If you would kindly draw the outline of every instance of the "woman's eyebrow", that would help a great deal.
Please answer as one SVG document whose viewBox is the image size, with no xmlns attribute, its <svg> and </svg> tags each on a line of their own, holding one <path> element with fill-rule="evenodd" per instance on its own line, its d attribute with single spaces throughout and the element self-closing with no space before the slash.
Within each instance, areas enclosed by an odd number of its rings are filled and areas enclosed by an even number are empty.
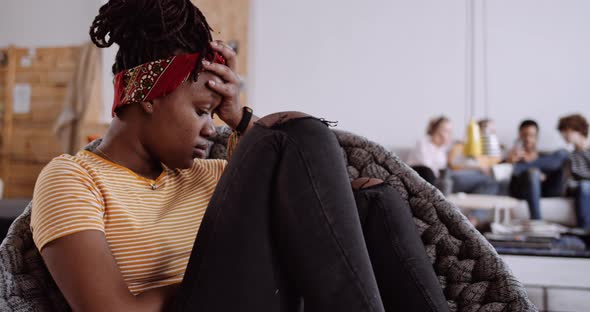
<svg viewBox="0 0 590 312">
<path fill-rule="evenodd" d="M 205 103 L 198 103 L 197 106 L 199 109 L 203 109 L 208 111 L 212 109 L 213 108 L 213 104 L 209 102 Z"/>
</svg>

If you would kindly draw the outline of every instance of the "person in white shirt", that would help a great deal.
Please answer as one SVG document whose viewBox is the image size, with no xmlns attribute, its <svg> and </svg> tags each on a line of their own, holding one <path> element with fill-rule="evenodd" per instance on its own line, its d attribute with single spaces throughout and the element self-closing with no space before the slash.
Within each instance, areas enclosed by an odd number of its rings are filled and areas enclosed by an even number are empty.
<svg viewBox="0 0 590 312">
<path fill-rule="evenodd" d="M 417 173 L 427 181 L 434 185 L 437 179 L 443 170 L 447 168 L 448 159 L 447 157 L 448 149 L 452 141 L 453 134 L 452 129 L 452 125 L 449 119 L 444 116 L 439 116 L 431 120 L 428 125 L 426 132 L 427 136 L 418 141 L 416 145 L 408 157 L 407 164 L 411 166 Z"/>
</svg>

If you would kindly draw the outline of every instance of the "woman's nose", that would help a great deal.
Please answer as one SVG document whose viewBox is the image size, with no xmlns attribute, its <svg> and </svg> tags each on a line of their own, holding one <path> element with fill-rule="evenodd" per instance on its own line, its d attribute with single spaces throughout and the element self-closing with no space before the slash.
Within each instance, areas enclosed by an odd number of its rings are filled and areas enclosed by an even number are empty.
<svg viewBox="0 0 590 312">
<path fill-rule="evenodd" d="M 214 124 L 213 121 L 210 121 L 204 126 L 201 132 L 201 135 L 204 137 L 210 137 L 216 134 L 216 129 Z"/>
</svg>

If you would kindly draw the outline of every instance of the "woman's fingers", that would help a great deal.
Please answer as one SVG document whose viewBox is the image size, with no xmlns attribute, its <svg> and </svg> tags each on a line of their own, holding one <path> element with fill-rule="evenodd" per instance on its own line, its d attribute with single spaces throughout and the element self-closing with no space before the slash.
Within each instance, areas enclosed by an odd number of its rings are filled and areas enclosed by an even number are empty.
<svg viewBox="0 0 590 312">
<path fill-rule="evenodd" d="M 241 115 L 241 111 L 238 98 L 240 85 L 240 79 L 235 71 L 237 62 L 237 57 L 235 51 L 224 43 L 220 41 L 214 41 L 210 44 L 214 51 L 224 57 L 226 61 L 224 64 L 213 63 L 204 59 L 203 64 L 205 70 L 214 74 L 217 78 L 207 81 L 207 85 L 210 89 L 223 97 L 222 103 L 217 109 L 220 118 L 231 126 L 235 127 Z"/>
<path fill-rule="evenodd" d="M 220 81 L 209 80 L 207 83 L 209 87 L 210 88 L 214 91 L 220 95 L 224 97 L 235 97 L 237 94 L 237 87 L 235 84 L 218 82 Z"/>
<path fill-rule="evenodd" d="M 224 81 L 232 83 L 239 83 L 239 78 L 237 74 L 229 67 L 225 65 L 216 63 L 212 63 L 206 60 L 203 60 L 203 64 L 206 70 L 211 72 L 223 79 Z"/>
<path fill-rule="evenodd" d="M 218 41 L 213 41 L 211 42 L 211 46 L 213 49 L 224 57 L 226 61 L 226 65 L 233 70 L 236 70 L 237 62 L 237 55 L 235 51 L 229 46 L 225 43 L 223 41 L 217 40 Z"/>
</svg>

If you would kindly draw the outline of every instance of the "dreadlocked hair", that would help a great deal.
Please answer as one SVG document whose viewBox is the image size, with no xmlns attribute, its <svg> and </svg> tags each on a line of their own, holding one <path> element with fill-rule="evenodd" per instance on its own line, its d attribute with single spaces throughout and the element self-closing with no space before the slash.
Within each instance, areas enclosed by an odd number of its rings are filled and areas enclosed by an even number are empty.
<svg viewBox="0 0 590 312">
<path fill-rule="evenodd" d="M 119 47 L 112 70 L 114 74 L 141 64 L 183 53 L 200 53 L 197 65 L 193 72 L 192 78 L 195 82 L 198 77 L 198 73 L 202 67 L 201 60 L 205 57 L 210 58 L 212 54 L 209 44 L 212 40 L 211 28 L 200 10 L 188 0 L 110 0 L 101 7 L 90 28 L 90 38 L 95 45 L 101 48 L 109 47 L 115 42 Z"/>
</svg>

